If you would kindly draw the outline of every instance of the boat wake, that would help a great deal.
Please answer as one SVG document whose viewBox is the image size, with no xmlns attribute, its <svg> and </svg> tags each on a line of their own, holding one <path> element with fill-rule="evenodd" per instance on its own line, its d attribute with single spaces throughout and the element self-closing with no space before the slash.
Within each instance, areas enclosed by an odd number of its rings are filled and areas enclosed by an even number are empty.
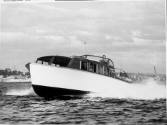
<svg viewBox="0 0 167 125">
<path fill-rule="evenodd" d="M 11 89 L 6 92 L 5 95 L 12 95 L 21 96 L 32 95 L 36 95 L 35 92 L 34 93 L 32 86 L 31 88 L 19 89 Z"/>
<path fill-rule="evenodd" d="M 111 83 L 111 85 L 110 87 L 104 87 L 100 92 L 94 93 L 89 94 L 90 97 L 95 97 L 112 98 L 121 98 L 138 99 L 149 99 L 147 100 L 166 98 L 166 87 L 165 83 L 161 83 L 160 81 L 157 81 L 152 78 L 139 82 L 137 82 L 135 83 L 122 85 L 122 83 L 119 84 L 121 85 L 116 85 Z M 105 84 L 103 85 L 105 86 Z"/>
<path fill-rule="evenodd" d="M 147 100 L 157 99 L 166 98 L 166 84 L 156 80 L 150 78 L 150 79 L 145 80 L 143 81 L 130 84 L 125 83 L 124 85 L 121 81 L 121 83 L 116 83 L 118 84 L 111 83 L 110 86 L 108 84 L 106 87 L 104 83 L 103 86 L 98 86 L 101 87 L 98 92 L 89 94 L 85 97 L 95 98 L 93 97 L 111 98 L 117 98 L 122 99 L 120 98 L 139 99 L 149 99 Z M 5 91 L 4 91 L 2 95 L 10 95 L 21 96 L 32 95 L 36 95 L 32 87 L 25 87 L 21 88 L 9 88 Z"/>
</svg>

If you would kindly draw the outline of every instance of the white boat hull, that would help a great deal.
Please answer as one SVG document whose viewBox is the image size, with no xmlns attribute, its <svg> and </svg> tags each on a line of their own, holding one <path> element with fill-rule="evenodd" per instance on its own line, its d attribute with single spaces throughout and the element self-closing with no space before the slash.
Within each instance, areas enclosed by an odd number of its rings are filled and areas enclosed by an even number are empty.
<svg viewBox="0 0 167 125">
<path fill-rule="evenodd" d="M 45 65 L 33 63 L 31 64 L 30 65 L 30 70 L 32 85 L 34 89 L 35 92 L 40 96 L 56 96 L 72 94 L 85 94 L 89 92 L 94 92 L 96 93 L 104 91 L 109 91 L 113 84 L 117 89 L 117 91 L 120 86 L 121 83 L 121 88 L 123 88 L 127 83 L 117 79 L 110 77 L 85 71 L 70 68 L 62 67 L 58 67 Z"/>
</svg>

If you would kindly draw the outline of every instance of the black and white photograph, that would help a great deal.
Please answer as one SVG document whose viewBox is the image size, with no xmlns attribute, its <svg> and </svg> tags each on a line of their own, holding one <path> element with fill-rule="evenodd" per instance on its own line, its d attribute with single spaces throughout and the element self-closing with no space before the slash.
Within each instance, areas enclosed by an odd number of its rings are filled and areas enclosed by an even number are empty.
<svg viewBox="0 0 167 125">
<path fill-rule="evenodd" d="M 143 125 L 147 124 L 152 125 L 165 125 L 167 122 L 167 103 L 166 98 L 167 94 L 166 83 L 166 6 L 166 0 L 1 0 L 0 3 L 0 124 L 7 124 L 9 125 L 18 124 L 22 125 L 27 124 L 31 124 L 35 125 L 39 124 L 84 125 Z"/>
</svg>

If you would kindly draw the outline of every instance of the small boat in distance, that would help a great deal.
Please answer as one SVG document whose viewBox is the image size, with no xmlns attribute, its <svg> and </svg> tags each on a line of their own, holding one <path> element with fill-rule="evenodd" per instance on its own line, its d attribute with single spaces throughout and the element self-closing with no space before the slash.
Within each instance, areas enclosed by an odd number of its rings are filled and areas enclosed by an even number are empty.
<svg viewBox="0 0 167 125">
<path fill-rule="evenodd" d="M 42 97 L 48 98 L 64 96 L 81 96 L 88 93 L 95 92 L 95 93 L 101 91 L 102 88 L 111 85 L 110 83 L 114 83 L 115 84 L 120 83 L 124 84 L 128 83 L 132 83 L 132 80 L 128 77 L 127 73 L 121 70 L 120 69 L 118 73 L 118 69 L 114 67 L 114 64 L 112 60 L 108 58 L 107 59 L 105 55 L 102 56 L 88 55 L 84 55 L 80 56 L 74 56 L 70 57 L 60 56 L 45 56 L 37 58 L 36 62 L 34 63 L 29 63 L 25 66 L 29 69 L 31 78 L 32 86 L 36 94 Z"/>
</svg>

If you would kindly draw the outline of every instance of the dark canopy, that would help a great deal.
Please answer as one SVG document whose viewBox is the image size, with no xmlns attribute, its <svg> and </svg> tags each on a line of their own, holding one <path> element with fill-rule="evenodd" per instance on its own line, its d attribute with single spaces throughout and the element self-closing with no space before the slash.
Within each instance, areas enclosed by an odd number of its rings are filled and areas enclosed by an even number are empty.
<svg viewBox="0 0 167 125">
<path fill-rule="evenodd" d="M 60 56 L 42 56 L 44 57 L 40 57 L 36 60 L 38 61 L 38 60 L 50 63 L 51 64 L 57 64 L 61 66 L 67 66 L 69 63 L 71 59 L 70 57 Z"/>
</svg>

